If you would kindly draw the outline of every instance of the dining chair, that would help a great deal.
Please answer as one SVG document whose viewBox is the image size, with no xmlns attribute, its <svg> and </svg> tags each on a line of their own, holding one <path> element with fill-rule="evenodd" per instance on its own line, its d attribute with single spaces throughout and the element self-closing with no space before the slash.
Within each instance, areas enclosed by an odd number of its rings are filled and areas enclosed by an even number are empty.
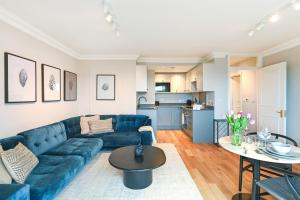
<svg viewBox="0 0 300 200">
<path fill-rule="evenodd" d="M 292 170 L 292 165 L 290 164 L 273 163 L 269 162 L 263 162 L 264 161 L 260 162 L 261 169 L 259 170 L 261 171 L 260 175 L 265 178 L 272 178 L 267 174 L 271 174 L 277 176 L 282 176 L 286 173 L 283 172 L 291 172 Z M 241 191 L 242 190 L 243 174 L 244 171 L 252 172 L 253 174 L 253 160 L 249 158 L 241 156 L 240 156 L 239 177 L 239 191 Z M 297 142 L 291 138 L 280 134 L 272 133 L 271 134 L 271 139 L 275 139 L 296 146 L 298 146 Z M 247 133 L 246 136 L 255 136 L 257 135 L 256 131 L 251 133 Z M 244 166 L 244 162 L 247 162 L 246 166 Z"/>
<path fill-rule="evenodd" d="M 264 179 L 256 182 L 256 185 L 263 189 L 269 194 L 276 198 L 276 199 L 289 200 L 299 200 L 300 198 L 300 175 L 298 174 L 292 174 L 287 172 L 288 175 L 281 177 Z M 256 199 L 260 198 L 256 195 Z M 255 192 L 257 191 L 252 191 Z"/>
</svg>

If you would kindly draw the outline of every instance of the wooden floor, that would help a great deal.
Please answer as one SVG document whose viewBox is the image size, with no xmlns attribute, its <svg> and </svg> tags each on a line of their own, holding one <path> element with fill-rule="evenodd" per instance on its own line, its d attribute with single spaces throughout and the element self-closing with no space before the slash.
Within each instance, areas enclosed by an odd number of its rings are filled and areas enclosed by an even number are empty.
<svg viewBox="0 0 300 200">
<path fill-rule="evenodd" d="M 230 199 L 234 194 L 238 192 L 239 158 L 238 156 L 223 149 L 215 145 L 205 144 L 193 144 L 190 138 L 181 131 L 158 131 L 157 136 L 159 143 L 174 143 L 179 153 L 190 173 L 201 193 L 205 200 L 215 200 Z M 243 192 L 251 192 L 251 188 L 252 174 L 245 171 L 243 181 Z M 299 171 L 300 167 L 298 165 L 295 170 Z M 270 196 L 266 199 L 272 199 Z"/>
</svg>

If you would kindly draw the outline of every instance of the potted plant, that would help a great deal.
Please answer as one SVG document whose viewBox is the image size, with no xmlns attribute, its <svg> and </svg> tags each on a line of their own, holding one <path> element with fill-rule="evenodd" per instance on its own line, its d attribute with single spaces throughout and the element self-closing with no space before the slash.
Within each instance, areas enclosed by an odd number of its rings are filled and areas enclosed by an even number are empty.
<svg viewBox="0 0 300 200">
<path fill-rule="evenodd" d="M 236 114 L 232 111 L 226 115 L 226 120 L 230 127 L 230 130 L 231 144 L 237 146 L 241 146 L 242 140 L 243 142 L 243 137 L 244 133 L 250 123 L 251 126 L 255 124 L 255 120 L 251 118 L 251 114 L 249 112 L 246 116 L 242 111 Z"/>
</svg>

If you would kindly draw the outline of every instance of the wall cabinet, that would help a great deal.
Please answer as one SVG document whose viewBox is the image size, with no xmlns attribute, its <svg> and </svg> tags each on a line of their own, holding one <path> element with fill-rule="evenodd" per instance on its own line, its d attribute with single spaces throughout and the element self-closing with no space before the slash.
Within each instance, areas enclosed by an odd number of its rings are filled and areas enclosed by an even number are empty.
<svg viewBox="0 0 300 200">
<path fill-rule="evenodd" d="M 177 73 L 179 74 L 156 74 L 155 77 L 155 82 L 170 82 L 171 86 L 171 92 L 184 92 L 186 89 L 186 75 L 182 73 Z"/>
<path fill-rule="evenodd" d="M 136 65 L 136 91 L 139 92 L 147 92 L 148 89 L 147 84 L 147 66 L 145 65 Z"/>
<path fill-rule="evenodd" d="M 159 106 L 157 115 L 158 117 L 157 123 L 158 125 L 158 129 L 161 130 L 177 130 L 181 129 L 181 108 L 179 107 L 160 107 Z"/>
</svg>

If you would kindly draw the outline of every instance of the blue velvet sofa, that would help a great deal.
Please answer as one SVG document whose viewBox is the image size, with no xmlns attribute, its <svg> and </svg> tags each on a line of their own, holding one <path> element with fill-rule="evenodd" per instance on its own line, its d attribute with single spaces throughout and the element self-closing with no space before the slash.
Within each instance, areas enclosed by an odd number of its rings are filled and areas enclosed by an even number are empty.
<svg viewBox="0 0 300 200">
<path fill-rule="evenodd" d="M 16 186 L 14 184 L 6 185 L 0 185 L 0 191 L 12 192 L 14 194 L 9 196 L 9 199 L 14 200 L 22 199 L 39 200 L 49 200 L 54 198 L 75 176 L 90 160 L 94 158 L 101 149 L 103 144 L 101 139 L 94 138 L 93 140 L 85 138 L 77 138 L 67 139 L 65 128 L 63 123 L 60 122 L 27 131 L 21 133 L 16 136 L 11 137 L 0 140 L 0 143 L 5 151 L 17 145 L 20 142 L 30 149 L 39 159 L 39 163 L 26 180 L 24 184 L 30 186 L 30 198 L 26 192 L 26 188 L 16 190 Z"/>
<path fill-rule="evenodd" d="M 142 115 L 100 115 L 100 119 L 105 119 L 112 118 L 114 132 L 97 134 L 81 134 L 80 121 L 80 116 L 67 119 L 62 121 L 66 128 L 67 138 L 99 138 L 103 140 L 103 148 L 114 148 L 131 145 L 135 145 L 140 143 L 144 145 L 151 145 L 153 140 L 152 138 L 152 134 L 150 131 L 138 132 L 138 129 L 142 126 L 151 125 L 151 120 L 148 116 Z"/>
<path fill-rule="evenodd" d="M 139 133 L 138 128 L 144 125 L 151 125 L 151 121 L 147 116 L 139 115 L 101 115 L 100 118 L 102 119 L 113 118 L 113 123 L 114 133 L 106 133 L 90 135 L 82 135 L 80 132 L 80 117 L 75 117 L 56 123 L 26 131 L 9 138 L 0 139 L 0 143 L 4 150 L 12 149 L 20 142 L 32 151 L 39 158 L 39 163 L 34 169 L 26 180 L 24 184 L 0 184 L 0 200 L 50 200 L 56 197 L 59 192 L 82 170 L 87 163 L 95 157 L 100 150 L 104 147 L 114 148 L 122 146 L 139 144 L 152 145 L 152 133 L 147 131 Z"/>
</svg>

